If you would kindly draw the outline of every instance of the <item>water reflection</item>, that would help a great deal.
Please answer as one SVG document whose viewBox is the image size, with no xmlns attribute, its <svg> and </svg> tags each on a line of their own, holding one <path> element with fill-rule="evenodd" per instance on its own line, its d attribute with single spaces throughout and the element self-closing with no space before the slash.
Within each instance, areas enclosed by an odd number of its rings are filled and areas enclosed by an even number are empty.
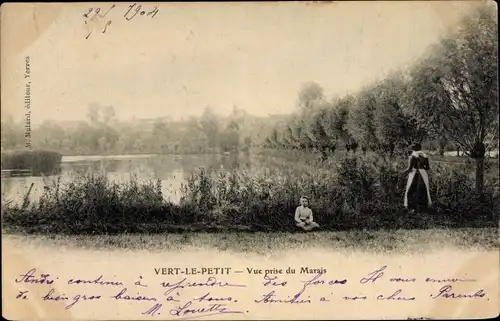
<svg viewBox="0 0 500 321">
<path fill-rule="evenodd" d="M 105 173 L 111 182 L 128 182 L 133 176 L 142 182 L 161 180 L 162 185 L 162 192 L 165 198 L 175 202 L 179 202 L 181 185 L 198 167 L 204 167 L 211 172 L 215 172 L 243 167 L 248 168 L 252 165 L 248 155 L 240 154 L 226 155 L 142 155 L 138 156 L 132 155 L 104 156 L 79 156 L 63 157 L 60 174 L 37 177 L 32 176 L 24 177 L 14 177 L 2 178 L 1 182 L 2 196 L 2 202 L 11 201 L 18 203 L 22 201 L 32 183 L 34 184 L 29 200 L 36 200 L 42 195 L 44 187 L 56 183 L 59 178 L 61 184 L 73 180 L 76 175 L 86 175 L 90 173 Z"/>
</svg>

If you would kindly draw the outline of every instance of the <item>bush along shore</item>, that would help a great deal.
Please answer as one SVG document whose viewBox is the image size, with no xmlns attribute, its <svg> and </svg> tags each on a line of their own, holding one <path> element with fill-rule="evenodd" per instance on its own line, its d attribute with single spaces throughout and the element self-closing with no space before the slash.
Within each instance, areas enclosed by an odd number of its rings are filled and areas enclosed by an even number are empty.
<svg viewBox="0 0 500 321">
<path fill-rule="evenodd" d="M 42 174 L 51 174 L 60 172 L 60 166 L 62 159 L 62 154 L 53 151 L 35 150 L 22 150 L 18 151 L 2 151 L 1 156 L 1 170 L 30 170 L 31 174 L 35 176 L 39 176 Z"/>
<path fill-rule="evenodd" d="M 182 197 L 179 203 L 170 202 L 162 195 L 160 182 L 140 182 L 135 178 L 123 185 L 108 181 L 104 175 L 94 175 L 80 176 L 65 185 L 58 182 L 46 187 L 39 201 L 19 205 L 14 203 L 2 204 L 2 219 L 5 232 L 77 234 L 154 233 L 202 231 L 206 232 L 227 231 L 297 231 L 292 217 L 301 195 L 310 196 L 313 213 L 322 230 L 348 230 L 401 229 L 447 227 L 495 227 L 499 224 L 498 203 L 498 169 L 494 165 L 487 169 L 486 184 L 482 197 L 475 194 L 472 165 L 433 164 L 430 174 L 433 206 L 427 213 L 407 213 L 402 205 L 406 178 L 394 164 L 380 158 L 364 158 L 346 157 L 333 164 L 333 168 L 280 168 L 276 170 L 265 169 L 249 172 L 241 169 L 214 174 L 201 168 L 190 176 L 181 189 Z"/>
</svg>

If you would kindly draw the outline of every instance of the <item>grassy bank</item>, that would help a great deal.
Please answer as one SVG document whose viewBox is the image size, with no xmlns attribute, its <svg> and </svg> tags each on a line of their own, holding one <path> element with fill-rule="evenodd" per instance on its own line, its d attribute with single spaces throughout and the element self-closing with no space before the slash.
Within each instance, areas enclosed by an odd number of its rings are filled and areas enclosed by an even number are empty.
<svg viewBox="0 0 500 321">
<path fill-rule="evenodd" d="M 447 164 L 434 164 L 430 173 L 434 207 L 427 213 L 407 214 L 402 207 L 402 197 L 407 178 L 399 173 L 401 169 L 398 165 L 376 157 L 343 157 L 332 163 L 330 168 L 306 166 L 259 166 L 251 172 L 240 169 L 216 174 L 201 168 L 191 176 L 181 190 L 182 195 L 180 203 L 176 204 L 165 199 L 161 192 L 160 182 L 141 182 L 134 178 L 127 184 L 119 185 L 109 181 L 102 175 L 79 176 L 68 184 L 55 183 L 46 188 L 40 200 L 23 207 L 17 204 L 2 204 L 2 218 L 4 229 L 11 232 L 34 233 L 89 234 L 242 231 L 270 231 L 291 232 L 296 231 L 293 220 L 293 213 L 301 195 L 309 196 L 316 221 L 321 225 L 323 230 L 339 230 L 360 229 L 364 230 L 448 227 L 498 227 L 498 167 L 487 165 L 485 193 L 481 201 L 474 191 L 473 166 L 466 164 L 455 166 Z"/>
<path fill-rule="evenodd" d="M 483 228 L 481 229 L 447 229 L 376 231 L 326 231 L 307 233 L 227 233 L 147 234 L 95 235 L 77 235 L 73 236 L 59 235 L 7 235 L 6 237 L 15 242 L 20 242 L 37 246 L 48 246 L 58 248 L 104 249 L 105 250 L 124 249 L 132 251 L 182 251 L 187 247 L 213 249 L 222 251 L 245 252 L 261 254 L 280 253 L 284 251 L 315 248 L 316 250 L 327 249 L 338 251 L 355 251 L 411 253 L 420 252 L 426 252 L 451 248 L 463 249 L 490 250 L 499 249 L 498 228 Z"/>
</svg>

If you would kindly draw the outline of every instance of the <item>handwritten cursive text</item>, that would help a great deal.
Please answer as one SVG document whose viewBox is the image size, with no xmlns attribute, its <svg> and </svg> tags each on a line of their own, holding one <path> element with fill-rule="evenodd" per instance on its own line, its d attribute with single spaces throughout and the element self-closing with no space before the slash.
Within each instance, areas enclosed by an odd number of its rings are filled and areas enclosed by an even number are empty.
<svg viewBox="0 0 500 321">
<path fill-rule="evenodd" d="M 32 269 L 31 269 L 25 273 L 20 275 L 20 278 L 16 278 L 15 281 L 17 283 L 24 283 L 41 284 L 45 284 L 50 285 L 54 283 L 54 280 L 50 278 L 50 274 L 40 274 L 40 278 L 36 278 L 35 275 L 36 269 L 34 268 Z"/>
<path fill-rule="evenodd" d="M 432 294 L 430 295 L 431 299 L 436 299 L 440 298 L 449 299 L 472 299 L 483 298 L 486 294 L 483 289 L 480 289 L 473 293 L 458 293 L 454 292 L 452 286 L 450 285 L 445 285 L 439 289 L 437 294 Z"/>
</svg>

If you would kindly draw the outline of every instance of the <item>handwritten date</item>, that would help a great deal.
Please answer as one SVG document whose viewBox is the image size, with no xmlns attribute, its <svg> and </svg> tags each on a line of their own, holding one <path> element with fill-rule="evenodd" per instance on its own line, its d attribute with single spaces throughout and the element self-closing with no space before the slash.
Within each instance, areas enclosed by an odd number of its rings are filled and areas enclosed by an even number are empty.
<svg viewBox="0 0 500 321">
<path fill-rule="evenodd" d="M 99 27 L 102 34 L 106 33 L 113 20 L 109 18 L 108 13 L 116 11 L 116 5 L 112 4 L 109 8 L 94 7 L 88 8 L 86 12 L 82 16 L 85 18 L 84 22 L 85 26 L 93 23 L 95 27 L 97 21 L 104 19 L 105 22 L 103 27 Z M 127 8 L 124 12 L 123 17 L 126 21 L 130 21 L 134 20 L 138 16 L 144 16 L 148 17 L 153 18 L 159 13 L 159 7 L 155 6 L 151 8 L 148 8 L 142 5 L 138 5 L 137 3 L 133 3 L 127 7 Z M 86 37 L 86 39 L 89 39 L 93 31 L 90 31 Z"/>
</svg>

